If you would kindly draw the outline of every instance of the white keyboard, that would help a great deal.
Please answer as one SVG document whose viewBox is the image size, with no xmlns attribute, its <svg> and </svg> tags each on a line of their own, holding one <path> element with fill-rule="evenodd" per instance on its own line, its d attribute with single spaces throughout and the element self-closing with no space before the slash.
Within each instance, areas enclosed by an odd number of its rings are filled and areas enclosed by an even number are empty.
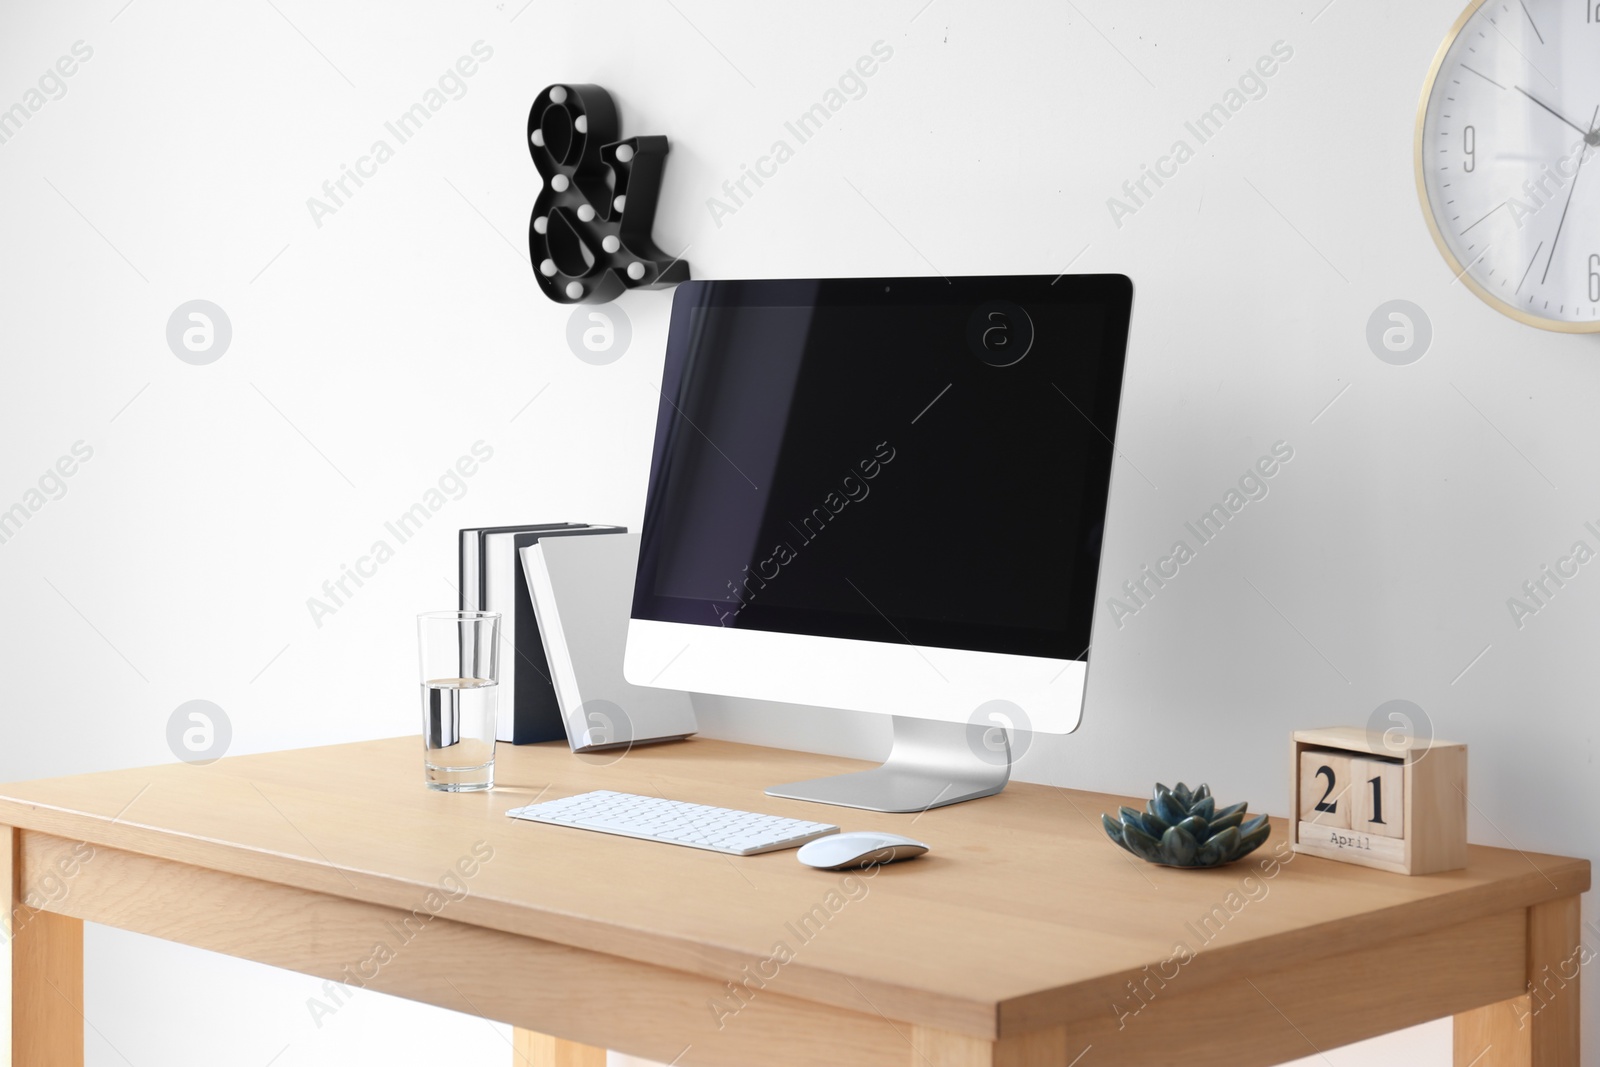
<svg viewBox="0 0 1600 1067">
<path fill-rule="evenodd" d="M 739 855 L 749 855 L 794 847 L 838 831 L 839 826 L 646 796 L 600 790 L 516 808 L 506 812 L 511 817 Z"/>
</svg>

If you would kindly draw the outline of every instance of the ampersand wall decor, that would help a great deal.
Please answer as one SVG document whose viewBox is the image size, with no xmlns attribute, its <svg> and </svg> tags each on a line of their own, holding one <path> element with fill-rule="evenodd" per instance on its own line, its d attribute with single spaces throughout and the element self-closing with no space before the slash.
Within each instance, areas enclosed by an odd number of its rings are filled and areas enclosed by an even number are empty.
<svg viewBox="0 0 1600 1067">
<path fill-rule="evenodd" d="M 668 144 L 666 136 L 652 135 L 621 140 L 617 110 L 609 93 L 599 86 L 554 84 L 543 90 L 535 99 L 527 121 L 528 148 L 545 185 L 536 200 L 529 231 L 529 247 L 539 285 L 549 299 L 562 304 L 610 302 L 630 288 L 668 288 L 691 277 L 688 262 L 665 255 L 650 238 Z"/>
</svg>

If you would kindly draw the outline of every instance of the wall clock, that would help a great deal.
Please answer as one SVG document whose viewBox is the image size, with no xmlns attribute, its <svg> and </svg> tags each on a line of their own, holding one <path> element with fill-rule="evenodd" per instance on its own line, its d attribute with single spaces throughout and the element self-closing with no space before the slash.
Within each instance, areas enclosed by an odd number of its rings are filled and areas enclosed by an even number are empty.
<svg viewBox="0 0 1600 1067">
<path fill-rule="evenodd" d="M 1550 330 L 1574 333 L 1600 332 L 1600 160 L 1600 9 L 1600 0 L 1474 0 L 1437 52 L 1425 86 L 1417 119 L 1415 163 L 1419 195 L 1433 238 L 1454 273 L 1487 303 L 1520 322 Z"/>
</svg>

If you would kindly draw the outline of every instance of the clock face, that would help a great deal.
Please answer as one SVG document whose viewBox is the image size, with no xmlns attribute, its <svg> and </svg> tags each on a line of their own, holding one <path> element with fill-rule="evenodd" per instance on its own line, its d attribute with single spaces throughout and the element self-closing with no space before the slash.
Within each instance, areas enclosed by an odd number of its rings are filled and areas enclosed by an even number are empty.
<svg viewBox="0 0 1600 1067">
<path fill-rule="evenodd" d="M 1600 159 L 1600 20 L 1600 0 L 1475 0 L 1437 56 L 1419 112 L 1416 163 L 1419 188 L 1432 232 L 1454 273 L 1488 303 L 1522 322 L 1564 332 L 1600 332 Z"/>
</svg>

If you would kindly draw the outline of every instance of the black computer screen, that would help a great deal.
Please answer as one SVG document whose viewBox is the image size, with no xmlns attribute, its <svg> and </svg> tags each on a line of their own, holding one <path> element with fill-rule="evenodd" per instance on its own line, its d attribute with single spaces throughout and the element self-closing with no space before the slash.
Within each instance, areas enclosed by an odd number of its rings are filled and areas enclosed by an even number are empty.
<svg viewBox="0 0 1600 1067">
<path fill-rule="evenodd" d="M 634 618 L 1070 659 L 1081 659 L 1089 643 L 1131 301 L 1131 283 L 1121 275 L 1072 276 L 689 282 L 675 294 L 634 606 Z"/>
</svg>

